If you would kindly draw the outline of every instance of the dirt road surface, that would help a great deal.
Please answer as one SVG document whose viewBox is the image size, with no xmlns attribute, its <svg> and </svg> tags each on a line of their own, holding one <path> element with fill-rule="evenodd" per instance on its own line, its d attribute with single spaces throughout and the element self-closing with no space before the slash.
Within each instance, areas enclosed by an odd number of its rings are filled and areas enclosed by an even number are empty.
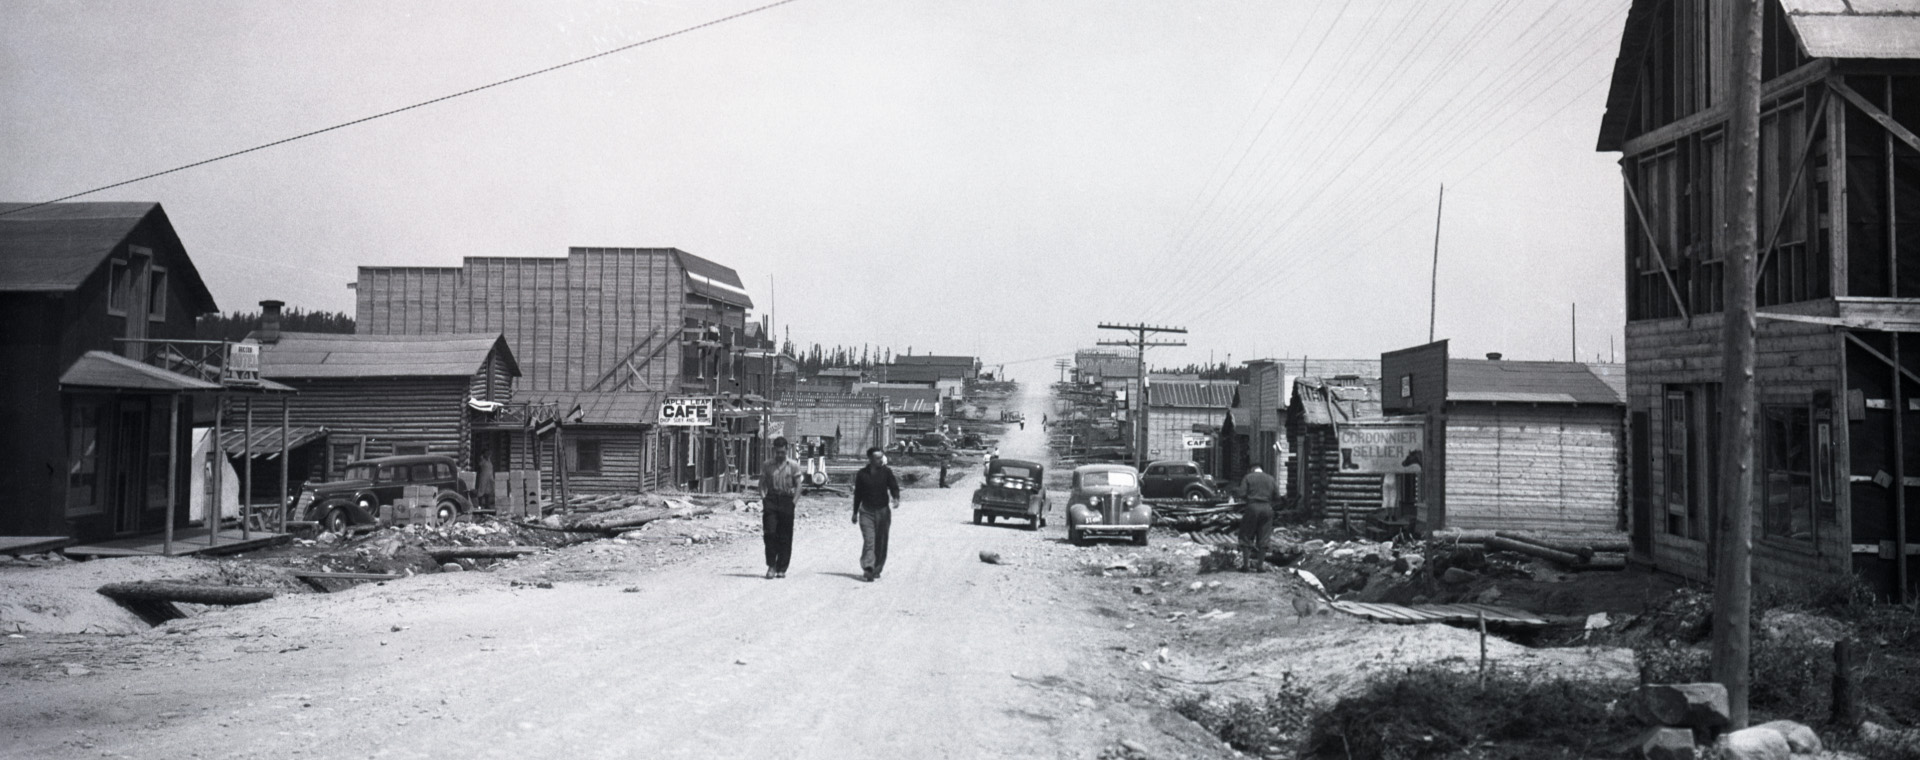
<svg viewBox="0 0 1920 760">
<path fill-rule="evenodd" d="M 841 500 L 814 504 L 797 529 L 794 563 L 786 579 L 766 580 L 758 538 L 725 544 L 663 568 L 580 575 L 540 573 L 606 549 L 573 546 L 545 560 L 493 573 L 447 573 L 322 595 L 288 595 L 262 604 L 215 612 L 131 636 L 8 641 L 0 671 L 0 756 L 46 758 L 144 757 L 493 758 L 744 757 L 762 758 L 935 757 L 1098 757 L 1129 739 L 1158 756 L 1216 757 L 1232 753 L 1127 684 L 1129 660 L 1114 653 L 1130 633 L 1074 590 L 1073 560 L 1057 518 L 1042 532 L 970 524 L 971 479 L 952 489 L 909 489 L 896 516 L 887 576 L 871 584 L 859 578 L 860 536 Z M 1038 422 L 1008 432 L 1003 454 L 1045 456 Z M 1029 420 L 1040 420 L 1044 396 L 1025 396 Z M 982 549 L 999 551 L 1011 564 L 985 564 L 977 557 Z"/>
</svg>

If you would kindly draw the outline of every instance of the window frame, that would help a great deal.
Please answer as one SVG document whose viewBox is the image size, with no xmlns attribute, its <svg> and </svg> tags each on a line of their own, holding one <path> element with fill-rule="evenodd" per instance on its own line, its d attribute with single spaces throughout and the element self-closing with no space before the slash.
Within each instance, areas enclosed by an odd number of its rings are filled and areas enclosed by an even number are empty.
<svg viewBox="0 0 1920 760">
<path fill-rule="evenodd" d="M 566 463 L 569 474 L 575 474 L 592 476 L 599 475 L 604 471 L 604 443 L 600 438 L 584 437 L 566 439 L 567 449 Z M 587 452 L 591 452 L 592 468 L 584 467 L 583 454 Z"/>
</svg>

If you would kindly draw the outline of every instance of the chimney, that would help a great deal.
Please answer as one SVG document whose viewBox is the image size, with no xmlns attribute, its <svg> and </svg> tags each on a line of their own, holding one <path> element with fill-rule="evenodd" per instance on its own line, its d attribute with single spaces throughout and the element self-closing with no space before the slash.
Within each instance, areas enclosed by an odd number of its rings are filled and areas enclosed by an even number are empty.
<svg viewBox="0 0 1920 760">
<path fill-rule="evenodd" d="M 1502 354 L 1499 352 L 1490 352 L 1485 355 L 1488 361 L 1498 361 L 1502 359 Z"/>
<path fill-rule="evenodd" d="M 263 344 L 276 344 L 281 336 L 281 310 L 284 305 L 283 301 L 273 300 L 264 300 L 259 303 L 262 309 L 259 333 L 259 342 Z"/>
</svg>

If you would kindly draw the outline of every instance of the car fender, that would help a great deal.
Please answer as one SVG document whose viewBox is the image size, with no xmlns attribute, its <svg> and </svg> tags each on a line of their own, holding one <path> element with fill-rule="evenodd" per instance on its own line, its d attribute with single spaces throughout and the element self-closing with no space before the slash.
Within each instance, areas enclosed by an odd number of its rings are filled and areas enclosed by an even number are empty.
<svg viewBox="0 0 1920 760">
<path fill-rule="evenodd" d="M 441 501 L 453 501 L 457 506 L 458 512 L 465 513 L 472 511 L 472 504 L 468 497 L 456 491 L 448 489 L 443 489 L 436 494 L 434 500 L 437 505 Z"/>
<path fill-rule="evenodd" d="M 362 517 L 366 515 L 366 521 L 370 522 L 374 519 L 358 506 L 357 494 L 340 494 L 316 500 L 308 509 L 306 519 L 310 521 L 320 521 L 328 514 L 335 509 L 344 509 L 352 522 L 363 522 Z"/>
</svg>

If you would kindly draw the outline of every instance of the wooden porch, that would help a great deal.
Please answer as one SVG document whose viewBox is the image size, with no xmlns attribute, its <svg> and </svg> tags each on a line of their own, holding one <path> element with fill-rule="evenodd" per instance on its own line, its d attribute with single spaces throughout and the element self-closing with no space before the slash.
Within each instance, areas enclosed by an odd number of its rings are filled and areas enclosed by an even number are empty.
<svg viewBox="0 0 1920 760">
<path fill-rule="evenodd" d="M 176 529 L 171 539 L 171 556 L 202 554 L 216 555 L 234 553 L 256 549 L 281 543 L 290 538 L 290 534 L 264 531 L 242 531 L 238 529 L 222 529 L 209 540 L 209 532 L 205 527 Z M 67 547 L 62 552 L 71 557 L 85 559 L 109 557 L 169 556 L 165 534 L 157 533 L 121 539 Z"/>
</svg>

